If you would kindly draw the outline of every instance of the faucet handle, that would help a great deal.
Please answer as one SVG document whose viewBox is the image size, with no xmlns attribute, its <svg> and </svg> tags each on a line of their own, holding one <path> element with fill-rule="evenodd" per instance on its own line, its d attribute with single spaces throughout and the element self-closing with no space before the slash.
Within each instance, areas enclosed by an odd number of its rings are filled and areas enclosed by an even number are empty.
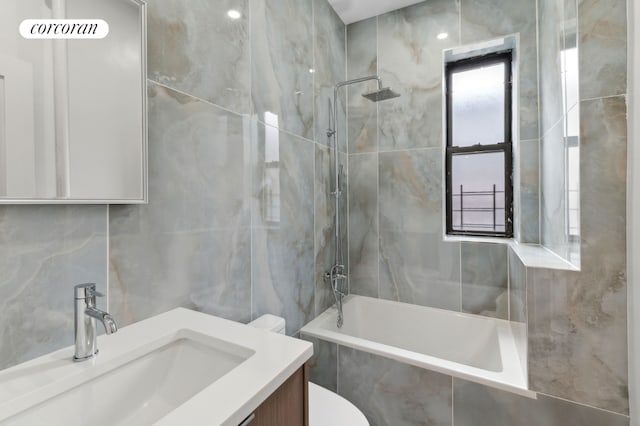
<svg viewBox="0 0 640 426">
<path fill-rule="evenodd" d="M 95 297 L 103 297 L 104 295 L 96 290 L 96 283 L 84 283 L 74 286 L 74 293 L 75 299 L 87 299 Z"/>
</svg>

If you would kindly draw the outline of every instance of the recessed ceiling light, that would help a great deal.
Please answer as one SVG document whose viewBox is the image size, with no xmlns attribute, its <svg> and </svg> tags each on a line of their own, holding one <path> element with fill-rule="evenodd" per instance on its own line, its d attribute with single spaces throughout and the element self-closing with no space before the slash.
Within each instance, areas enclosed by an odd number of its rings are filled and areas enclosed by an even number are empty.
<svg viewBox="0 0 640 426">
<path fill-rule="evenodd" d="M 447 38 L 448 37 L 448 33 L 444 32 L 437 34 L 437 39 L 442 40 Z"/>
<path fill-rule="evenodd" d="M 232 9 L 227 12 L 227 16 L 232 19 L 238 19 L 242 16 L 240 12 L 236 10 Z"/>
<path fill-rule="evenodd" d="M 314 68 L 310 68 L 309 71 L 309 73 L 315 73 L 315 69 Z"/>
</svg>

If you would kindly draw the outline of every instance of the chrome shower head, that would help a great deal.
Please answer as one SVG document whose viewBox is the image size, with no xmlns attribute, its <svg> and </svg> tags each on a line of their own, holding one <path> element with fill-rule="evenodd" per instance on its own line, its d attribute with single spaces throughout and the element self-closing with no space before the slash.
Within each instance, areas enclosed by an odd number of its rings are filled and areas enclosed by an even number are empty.
<svg viewBox="0 0 640 426">
<path fill-rule="evenodd" d="M 390 87 L 386 87 L 374 91 L 363 94 L 362 96 L 369 100 L 373 102 L 377 102 L 395 98 L 400 96 L 400 94 L 394 91 Z"/>
</svg>

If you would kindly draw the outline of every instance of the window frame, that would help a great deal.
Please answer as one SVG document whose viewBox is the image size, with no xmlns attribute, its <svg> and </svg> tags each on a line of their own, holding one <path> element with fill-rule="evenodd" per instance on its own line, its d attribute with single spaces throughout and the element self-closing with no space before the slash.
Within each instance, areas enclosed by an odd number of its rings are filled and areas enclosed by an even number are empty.
<svg viewBox="0 0 640 426">
<path fill-rule="evenodd" d="M 513 73 L 513 51 L 511 50 L 501 51 L 450 62 L 445 65 L 446 103 L 446 146 L 445 153 L 446 175 L 446 235 L 463 236 L 513 238 L 513 164 L 512 117 L 513 83 L 512 79 Z M 494 64 L 504 63 L 505 72 L 504 109 L 505 114 L 504 121 L 504 142 L 486 145 L 474 145 L 462 147 L 452 146 L 453 141 L 452 104 L 451 75 L 455 72 L 469 70 Z M 465 154 L 490 153 L 493 152 L 503 152 L 505 161 L 504 171 L 505 175 L 505 231 L 454 230 L 453 224 L 452 159 L 455 154 Z"/>
</svg>

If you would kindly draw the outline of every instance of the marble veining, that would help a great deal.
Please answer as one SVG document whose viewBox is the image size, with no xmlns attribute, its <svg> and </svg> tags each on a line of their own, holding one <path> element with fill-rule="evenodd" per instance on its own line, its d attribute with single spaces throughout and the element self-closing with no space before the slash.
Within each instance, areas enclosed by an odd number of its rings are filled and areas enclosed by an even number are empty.
<svg viewBox="0 0 640 426">
<path fill-rule="evenodd" d="M 567 258 L 565 254 L 568 243 L 568 231 L 565 218 L 566 210 L 566 174 L 565 159 L 566 151 L 564 137 L 564 129 L 562 122 L 558 122 L 542 139 L 541 150 L 542 163 L 541 194 L 541 236 L 543 245 L 562 257 Z"/>
<path fill-rule="evenodd" d="M 96 282 L 100 291 L 106 294 L 107 284 L 106 260 L 107 256 L 107 206 L 54 206 L 0 206 L 0 320 L 0 370 L 72 344 L 74 338 L 73 307 L 73 286 L 81 283 Z M 100 308 L 107 309 L 107 301 L 101 298 L 98 302 Z"/>
<path fill-rule="evenodd" d="M 460 243 L 442 242 L 442 154 L 440 149 L 422 149 L 408 151 L 384 152 L 379 154 L 379 214 L 380 218 L 379 259 L 379 296 L 394 300 L 454 310 L 460 310 Z"/>
<path fill-rule="evenodd" d="M 628 414 L 626 318 L 626 199 L 624 190 L 611 190 L 626 187 L 626 106 L 624 96 L 581 102 L 581 176 L 583 187 L 589 189 L 582 192 L 582 272 L 570 272 L 539 270 L 528 271 L 527 300 L 529 316 L 529 363 L 531 387 L 535 390 L 623 414 Z"/>
<path fill-rule="evenodd" d="M 186 2 L 178 0 L 153 0 L 148 3 L 148 77 L 162 84 L 211 102 L 238 113 L 248 114 L 250 110 L 250 96 L 251 82 L 249 25 L 250 19 L 249 0 L 221 0 L 214 2 Z M 242 15 L 237 19 L 230 19 L 225 12 L 232 9 L 238 11 Z"/>
<path fill-rule="evenodd" d="M 452 426 L 452 377 L 421 368 L 415 367 L 365 352 L 341 346 L 338 349 L 338 369 L 340 376 L 338 387 L 339 394 L 355 404 L 365 415 L 372 426 L 410 426 L 419 425 Z"/>
<path fill-rule="evenodd" d="M 459 39 L 459 0 L 432 0 L 416 4 L 378 17 L 378 61 L 379 73 L 385 86 L 389 86 L 399 93 L 402 97 L 379 103 L 379 144 L 381 150 L 429 147 L 440 147 L 442 143 L 442 50 L 458 45 Z M 443 40 L 438 39 L 437 35 L 442 32 L 448 33 L 449 37 Z"/>
<path fill-rule="evenodd" d="M 379 153 L 379 194 L 380 216 L 380 229 L 413 232 L 427 232 L 436 233 L 442 229 L 442 152 L 440 148 L 432 149 L 390 152 Z"/>
<path fill-rule="evenodd" d="M 348 143 L 349 153 L 378 152 L 378 105 L 362 97 L 361 94 L 376 89 L 376 82 L 362 84 L 348 88 Z M 347 78 L 351 79 L 378 74 L 378 59 L 377 55 L 378 45 L 378 17 L 369 19 L 351 24 L 347 28 Z"/>
<path fill-rule="evenodd" d="M 454 242 L 443 242 L 441 233 L 396 231 L 380 230 L 379 278 L 379 297 L 402 302 L 456 311 L 460 311 L 460 243 Z"/>
<path fill-rule="evenodd" d="M 544 137 L 562 118 L 564 114 L 563 96 L 558 96 L 559 93 L 563 93 L 563 78 L 561 53 L 564 47 L 563 18 L 563 2 L 558 0 L 541 0 L 539 7 L 539 20 L 540 30 L 539 35 L 540 57 L 540 109 L 542 136 Z"/>
<path fill-rule="evenodd" d="M 313 0 L 314 66 L 313 70 L 315 103 L 314 112 L 315 135 L 314 140 L 319 143 L 333 146 L 333 140 L 327 136 L 327 129 L 334 126 L 332 117 L 334 88 L 335 84 L 346 79 L 345 26 L 327 0 Z M 342 89 L 339 94 L 337 116 L 339 135 L 338 148 L 340 152 L 347 152 L 346 103 L 346 90 Z"/>
<path fill-rule="evenodd" d="M 473 243 L 463 242 L 461 248 L 461 261 L 462 269 L 461 273 L 462 291 L 462 311 L 470 313 L 483 315 L 503 319 L 508 319 L 508 289 L 508 263 L 507 258 L 508 246 L 501 244 Z"/>
<path fill-rule="evenodd" d="M 253 175 L 252 244 L 252 317 L 256 318 L 265 313 L 269 313 L 286 317 L 287 334 L 294 334 L 313 317 L 315 312 L 314 301 L 315 285 L 314 274 L 314 175 L 310 173 L 314 168 L 314 143 L 259 123 L 257 134 L 253 137 L 252 160 Z"/>
<path fill-rule="evenodd" d="M 596 0 L 578 0 L 578 15 L 580 87 L 580 100 L 609 96 L 626 94 L 627 70 L 627 2 L 623 0 L 612 0 L 608 1 Z"/>
<path fill-rule="evenodd" d="M 540 144 L 538 140 L 531 140 L 529 141 L 521 141 L 519 147 L 519 177 L 520 219 L 519 217 L 520 229 L 519 242 L 530 244 L 540 244 L 540 218 L 539 207 L 540 201 L 539 156 Z"/>
<path fill-rule="evenodd" d="M 509 284 L 509 320 L 523 323 L 527 322 L 526 301 L 527 269 L 513 250 L 509 250 L 508 258 Z"/>
<path fill-rule="evenodd" d="M 378 153 L 370 154 L 348 155 L 350 177 L 348 191 L 349 213 L 349 232 L 348 236 L 349 264 L 349 275 L 350 293 L 374 297 L 378 297 L 378 241 L 379 237 L 378 226 Z"/>
<path fill-rule="evenodd" d="M 456 426 L 474 426 L 481 425 L 504 426 L 600 426 L 604 425 L 613 426 L 629 426 L 629 418 L 624 416 L 559 399 L 549 397 L 545 395 L 538 395 L 538 399 L 531 399 L 466 381 L 453 379 L 454 395 L 454 417 Z"/>
<path fill-rule="evenodd" d="M 149 84 L 149 204 L 137 206 L 110 206 L 110 308 L 123 325 L 149 317 L 177 306 L 182 306 L 240 321 L 248 321 L 251 317 L 250 305 L 251 276 L 244 264 L 250 257 L 249 203 L 250 169 L 244 164 L 249 148 L 248 117 L 234 114 L 199 100 L 155 84 Z M 232 180 L 236 185 L 227 185 Z"/>
<path fill-rule="evenodd" d="M 300 338 L 313 343 L 314 351 L 313 357 L 307 362 L 309 370 L 309 381 L 337 393 L 337 357 L 338 345 L 334 343 L 323 340 L 313 337 L 301 334 Z"/>
<path fill-rule="evenodd" d="M 268 114 L 273 115 L 267 120 L 277 122 L 277 127 L 302 137 L 313 140 L 314 136 L 314 98 L 313 75 L 310 70 L 314 68 L 312 23 L 312 0 L 249 0 L 251 5 L 251 72 L 253 111 L 259 120 L 266 122 Z"/>
</svg>

